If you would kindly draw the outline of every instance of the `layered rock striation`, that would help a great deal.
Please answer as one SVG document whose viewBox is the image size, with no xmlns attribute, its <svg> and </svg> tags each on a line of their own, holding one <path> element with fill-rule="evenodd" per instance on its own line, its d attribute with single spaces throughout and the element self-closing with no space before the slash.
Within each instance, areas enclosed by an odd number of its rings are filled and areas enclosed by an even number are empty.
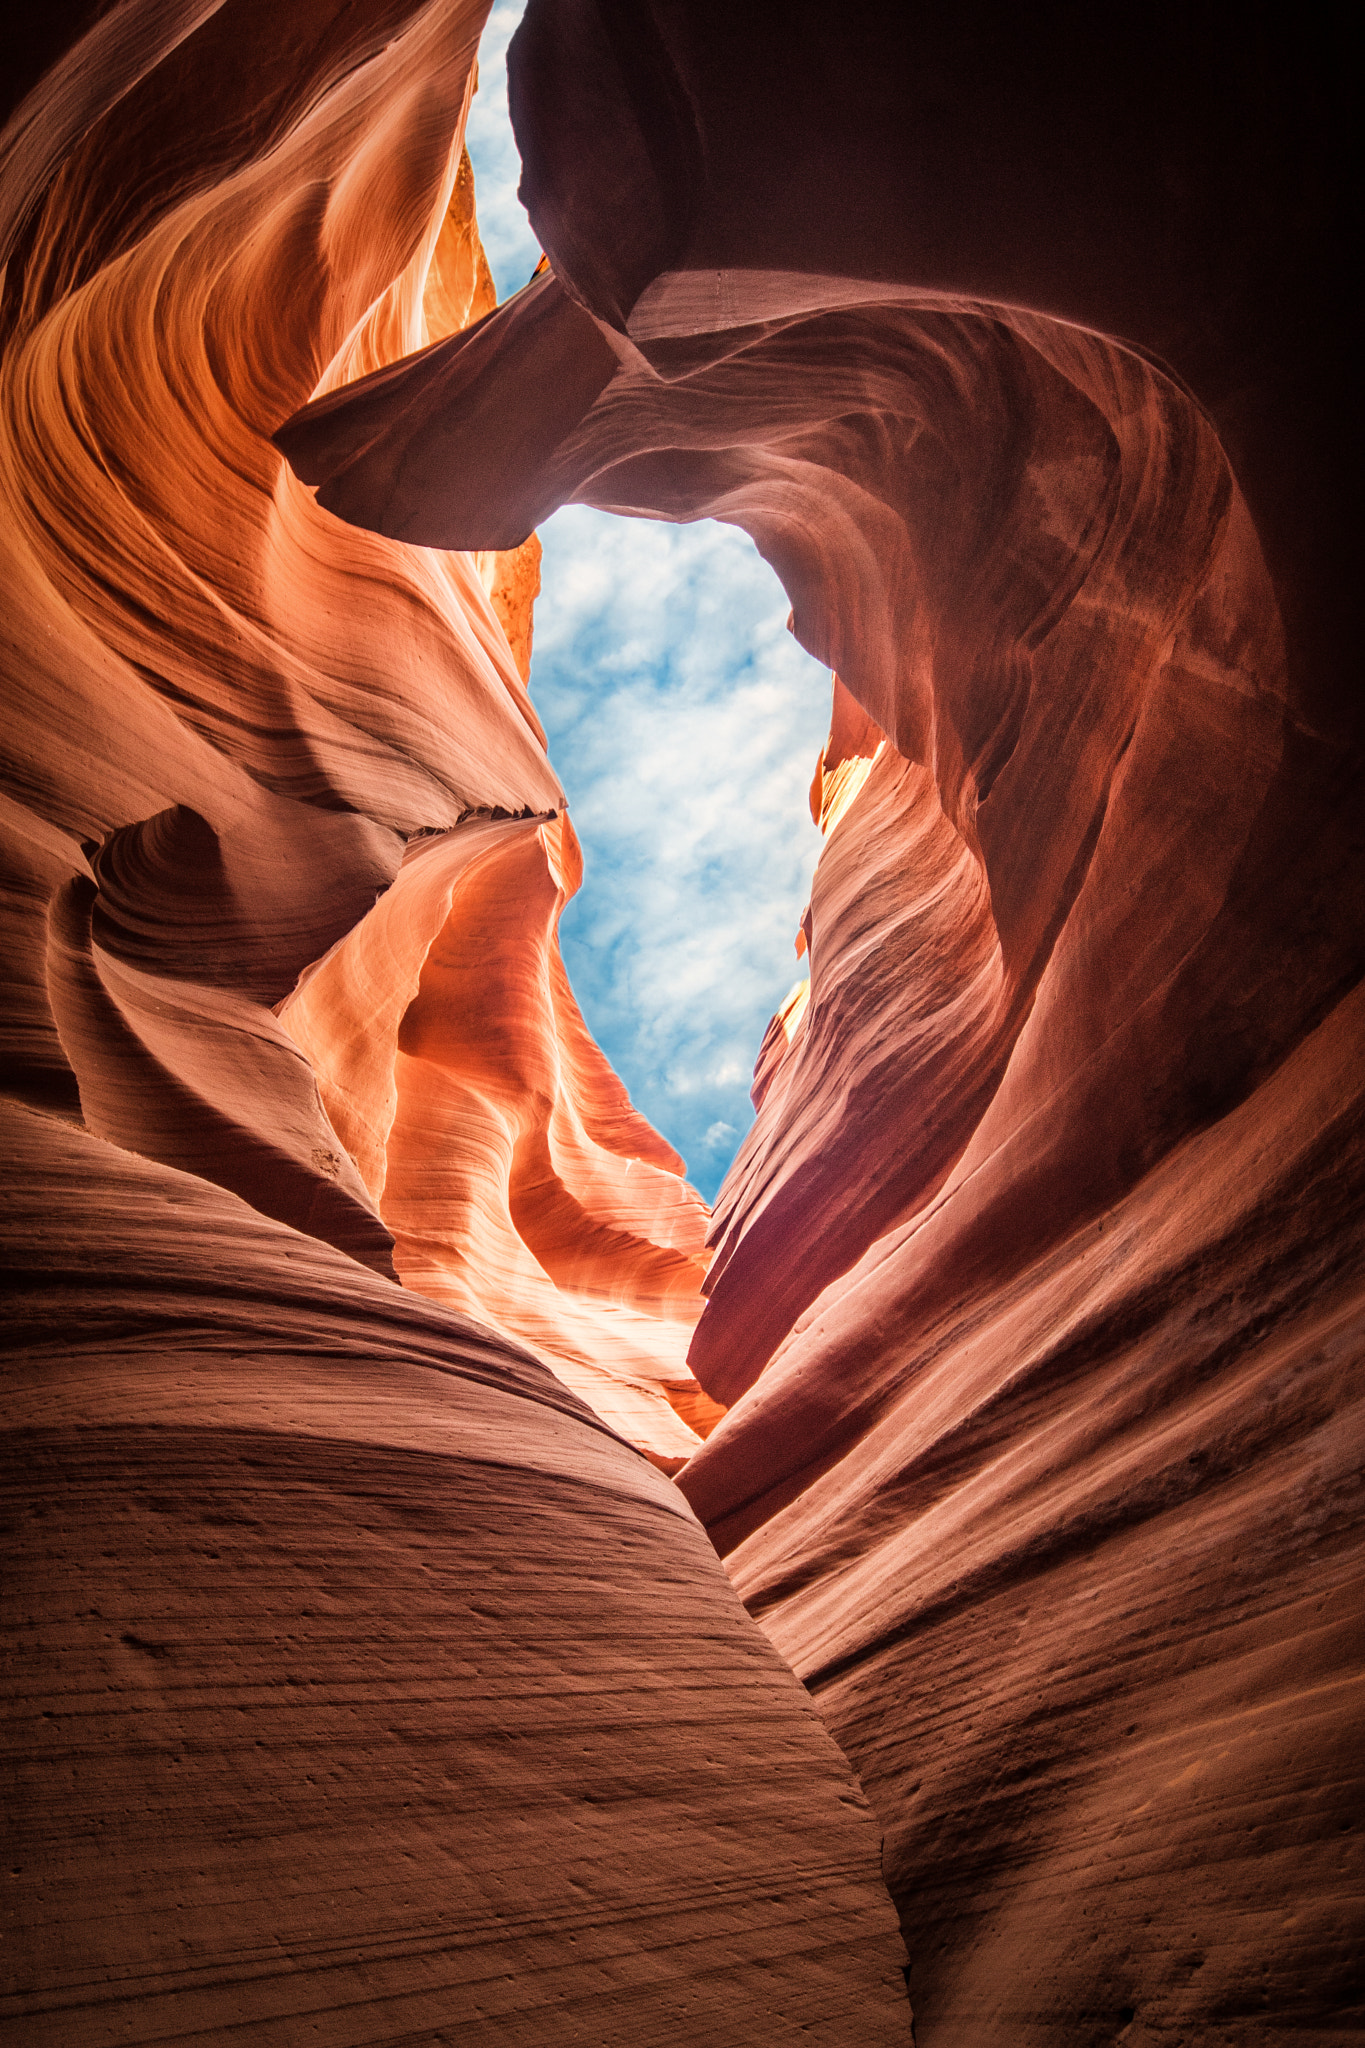
<svg viewBox="0 0 1365 2048">
<path fill-rule="evenodd" d="M 815 796 L 829 830 L 806 921 L 810 993 L 775 1019 L 756 1072 L 757 1121 L 719 1198 L 693 1369 L 729 1412 L 679 1477 L 752 1611 L 800 1675 L 873 1796 L 910 1954 L 920 2037 L 941 2044 L 1332 2038 L 1361 2021 L 1357 1788 L 1365 1152 L 1365 902 L 1359 701 L 1346 616 L 1347 463 L 1331 414 L 1342 362 L 1331 64 L 1281 29 L 1231 38 L 1217 9 L 1100 35 L 1065 9 L 1005 22 L 991 11 L 789 10 L 783 32 L 678 0 L 630 12 L 533 0 L 510 61 L 525 196 L 552 267 L 479 327 L 307 408 L 277 438 L 324 504 L 361 527 L 421 544 L 509 547 L 556 503 L 745 526 L 789 589 L 796 635 L 841 678 Z"/>
<path fill-rule="evenodd" d="M 536 547 L 438 554 L 357 531 L 316 506 L 268 441 L 305 400 L 479 319 L 492 304 L 461 147 L 483 5 L 127 4 L 49 31 L 46 70 L 0 136 L 0 546 L 4 559 L 0 909 L 5 921 L 5 1914 L 4 2033 L 14 2041 L 453 2041 L 904 2042 L 904 1950 L 878 1867 L 879 1824 L 800 1686 L 739 1602 L 688 1504 L 665 1476 L 715 1414 L 683 1363 L 704 1260 L 704 1210 L 591 1043 L 563 978 L 553 928 L 575 865 L 562 797 L 526 687 Z"/>
<path fill-rule="evenodd" d="M 683 1465 L 722 1410 L 699 1388 L 685 1361 L 689 1337 L 701 1312 L 708 1211 L 683 1178 L 683 1162 L 637 1113 L 589 1034 L 572 995 L 554 937 L 560 908 L 581 877 L 581 860 L 566 814 L 544 822 L 471 817 L 453 831 L 415 840 L 390 891 L 281 1006 L 282 1021 L 311 1061 L 333 1127 L 362 1172 L 375 1208 L 395 1234 L 394 1261 L 403 1283 L 529 1345 L 602 1416 L 671 1472 Z"/>
</svg>

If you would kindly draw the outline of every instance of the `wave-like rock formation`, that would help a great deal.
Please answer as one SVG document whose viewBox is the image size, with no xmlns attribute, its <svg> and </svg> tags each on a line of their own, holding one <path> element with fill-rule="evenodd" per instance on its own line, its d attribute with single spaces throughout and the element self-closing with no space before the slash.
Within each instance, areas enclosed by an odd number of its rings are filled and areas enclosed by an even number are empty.
<svg viewBox="0 0 1365 2048">
<path fill-rule="evenodd" d="M 425 553 L 342 525 L 314 503 L 270 446 L 270 431 L 306 401 L 485 316 L 493 303 L 460 145 L 485 7 L 472 0 L 124 0 L 89 19 L 59 8 L 34 26 L 25 97 L 0 136 L 0 586 L 4 593 L 0 913 L 4 920 L 5 1394 L 3 2034 L 17 2042 L 453 2042 L 902 2043 L 909 2034 L 902 1941 L 878 1865 L 879 1823 L 807 1696 L 739 1601 L 688 1503 L 666 1476 L 717 1415 L 683 1363 L 704 1264 L 704 1209 L 592 1045 L 562 975 L 553 930 L 575 863 L 562 798 L 526 688 L 537 544 Z"/>
<path fill-rule="evenodd" d="M 282 1020 L 317 1072 L 330 1122 L 362 1173 L 376 1210 L 395 1234 L 395 1267 L 405 1284 L 529 1345 L 600 1414 L 671 1472 L 684 1464 L 723 1410 L 702 1392 L 686 1364 L 688 1342 L 701 1310 L 708 1211 L 682 1177 L 684 1163 L 632 1107 L 622 1085 L 589 1036 L 570 989 L 554 937 L 559 911 L 581 877 L 581 859 L 566 815 L 544 821 L 471 818 L 451 832 L 414 841 L 392 888 L 282 1006 Z"/>
<path fill-rule="evenodd" d="M 535 1360 L 205 1182 L 12 1103 L 4 1113 L 11 1296 L 6 1328 L 6 1958 L 0 2012 L 13 2042 L 346 2041 L 786 2042 L 803 2028 L 832 2042 L 903 2041 L 908 2032 L 899 1940 L 877 1867 L 878 1830 L 862 1793 L 787 1668 L 743 1612 L 685 1501 Z"/>
<path fill-rule="evenodd" d="M 1365 1347 L 1365 865 L 1358 660 L 1346 612 L 1353 483 L 1335 411 L 1345 386 L 1337 56 L 1258 16 L 1254 31 L 1215 8 L 1097 27 L 1070 10 L 787 8 L 779 34 L 763 13 L 657 0 L 633 9 L 532 0 L 509 69 L 527 202 L 551 268 L 477 327 L 307 407 L 277 437 L 322 504 L 365 529 L 424 545 L 509 548 L 557 503 L 745 526 L 789 589 L 796 635 L 842 679 L 813 797 L 828 833 L 805 922 L 811 986 L 774 1020 L 754 1080 L 759 1116 L 720 1198 L 693 1368 L 729 1412 L 679 1477 L 746 1597 L 857 1767 L 886 1830 L 885 1867 L 909 1944 L 920 2038 L 939 2047 L 1340 2038 L 1360 2026 L 1361 1360 Z"/>
</svg>

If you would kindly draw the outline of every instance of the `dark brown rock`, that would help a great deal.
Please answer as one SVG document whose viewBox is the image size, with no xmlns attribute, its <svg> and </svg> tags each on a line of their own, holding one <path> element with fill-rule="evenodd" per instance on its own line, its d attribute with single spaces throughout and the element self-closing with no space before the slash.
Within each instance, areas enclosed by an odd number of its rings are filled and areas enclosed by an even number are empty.
<svg viewBox="0 0 1365 2048">
<path fill-rule="evenodd" d="M 911 1954 L 921 2037 L 948 2045 L 1333 2036 L 1360 2023 L 1357 1777 L 1361 1276 L 1365 856 L 1349 561 L 1354 456 L 1336 418 L 1343 389 L 1340 55 L 1310 28 L 1204 10 L 1107 26 L 1069 10 L 785 9 L 783 18 L 668 0 L 634 9 L 534 0 L 512 52 L 511 92 L 532 216 L 563 294 L 618 358 L 612 380 L 524 483 L 501 479 L 487 519 L 520 487 L 639 514 L 742 524 L 786 582 L 799 639 L 833 666 L 885 748 L 831 830 L 809 909 L 810 1002 L 764 1043 L 758 1120 L 719 1203 L 710 1302 L 691 1351 L 700 1380 L 734 1405 L 681 1477 L 752 1609 L 801 1674 L 874 1795 Z M 459 428 L 420 362 L 390 375 L 388 431 L 401 443 Z M 479 495 L 451 476 L 403 506 L 404 530 L 481 537 Z M 346 473 L 353 517 L 390 519 L 388 458 Z M 498 417 L 498 326 L 486 325 L 476 418 Z M 504 390 L 540 401 L 510 348 Z"/>
</svg>

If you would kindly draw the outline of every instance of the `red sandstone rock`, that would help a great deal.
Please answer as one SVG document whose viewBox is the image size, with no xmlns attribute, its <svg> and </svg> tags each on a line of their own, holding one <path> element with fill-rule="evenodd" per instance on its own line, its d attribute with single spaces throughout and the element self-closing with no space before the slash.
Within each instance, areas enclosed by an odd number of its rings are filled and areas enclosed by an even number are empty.
<svg viewBox="0 0 1365 2048">
<path fill-rule="evenodd" d="M 1072 15 L 795 8 L 775 38 L 761 17 L 662 0 L 627 11 L 534 0 L 512 54 L 511 89 L 531 213 L 555 272 L 478 331 L 288 423 L 281 445 L 345 516 L 417 540 L 499 546 L 556 501 L 745 525 L 787 584 L 801 641 L 832 664 L 886 746 L 830 833 L 809 910 L 810 1000 L 761 1049 L 758 1120 L 717 1207 L 717 1254 L 692 1356 L 701 1380 L 734 1406 L 681 1477 L 758 1614 L 872 1788 L 910 1949 L 921 2032 L 941 2045 L 1338 2036 L 1364 2019 L 1352 1959 L 1361 1921 L 1354 1762 L 1360 1705 L 1361 1411 L 1365 888 L 1356 658 L 1345 615 L 1349 464 L 1333 413 L 1344 383 L 1332 121 L 1321 127 L 1319 55 L 1280 28 L 1253 44 L 1212 11 L 1122 26 L 1112 48 Z M 828 762 L 852 758 L 839 706 Z"/>
<path fill-rule="evenodd" d="M 0 140 L 0 548 L 4 599 L 0 914 L 4 921 L 5 1524 L 6 1963 L 0 1998 L 6 2040 L 485 2041 L 785 2043 L 798 2031 L 851 2048 L 906 2038 L 903 1956 L 865 1797 L 798 1685 L 742 1608 L 679 1492 L 513 1337 L 522 1326 L 680 1455 L 709 1416 L 680 1359 L 701 1264 L 701 1207 L 586 1037 L 553 948 L 567 862 L 561 796 L 524 683 L 534 551 L 493 561 L 418 552 L 335 522 L 282 467 L 267 432 L 308 398 L 477 318 L 489 291 L 459 165 L 480 5 L 167 7 L 131 0 L 73 43 Z M 323 990 L 357 991 L 438 867 L 443 910 L 381 966 L 370 1012 L 319 1008 Z M 479 918 L 493 923 L 507 977 L 480 1017 L 454 987 Z M 390 1203 L 404 1251 L 440 1302 L 389 1279 Z M 477 1118 L 501 1117 L 516 1171 L 491 1172 Z M 377 1007 L 388 1035 L 356 1050 Z"/>
<path fill-rule="evenodd" d="M 7 1304 L 6 1420 L 5 1967 L 0 2003 L 6 2039 L 25 2044 L 247 2038 L 256 2043 L 438 2041 L 781 2043 L 806 2029 L 833 2042 L 902 2042 L 907 2031 L 900 1942 L 877 1868 L 878 1830 L 858 1786 L 791 1675 L 743 1611 L 679 1493 L 528 1355 L 210 1185 L 12 1103 L 5 1105 Z"/>
<path fill-rule="evenodd" d="M 374 1205 L 396 1237 L 395 1262 L 403 1283 L 529 1345 L 605 1419 L 672 1471 L 698 1447 L 698 1436 L 676 1411 L 673 1387 L 694 1416 L 709 1405 L 686 1365 L 687 1343 L 701 1309 L 708 1211 L 682 1179 L 683 1163 L 640 1116 L 587 1033 L 564 974 L 555 936 L 560 908 L 581 877 L 581 861 L 566 817 L 544 821 L 471 819 L 450 833 L 415 841 L 391 890 L 281 1008 L 282 1021 L 317 1070 L 332 1126 L 362 1170 Z"/>
</svg>

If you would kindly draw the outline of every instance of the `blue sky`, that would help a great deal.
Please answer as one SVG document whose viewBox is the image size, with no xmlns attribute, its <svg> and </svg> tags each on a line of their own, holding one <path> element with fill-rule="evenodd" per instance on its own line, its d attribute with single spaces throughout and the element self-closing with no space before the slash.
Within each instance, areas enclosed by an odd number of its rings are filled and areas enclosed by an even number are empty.
<svg viewBox="0 0 1365 2048">
<path fill-rule="evenodd" d="M 746 534 L 711 521 L 681 527 L 566 506 L 539 529 L 545 550 L 530 685 L 585 855 L 584 887 L 564 915 L 560 933 L 567 969 L 590 1027 L 639 1107 L 687 1159 L 690 1179 L 710 1201 L 752 1116 L 747 1090 L 758 1045 L 769 1018 L 802 970 L 793 945 L 820 842 L 807 810 L 807 789 L 829 722 L 829 675 L 785 630 L 789 598 Z M 480 83 L 467 131 L 482 236 L 501 297 L 528 279 L 541 252 L 515 195 L 520 169 L 506 108 L 505 52 L 523 0 L 497 0 L 480 49 Z"/>
</svg>

